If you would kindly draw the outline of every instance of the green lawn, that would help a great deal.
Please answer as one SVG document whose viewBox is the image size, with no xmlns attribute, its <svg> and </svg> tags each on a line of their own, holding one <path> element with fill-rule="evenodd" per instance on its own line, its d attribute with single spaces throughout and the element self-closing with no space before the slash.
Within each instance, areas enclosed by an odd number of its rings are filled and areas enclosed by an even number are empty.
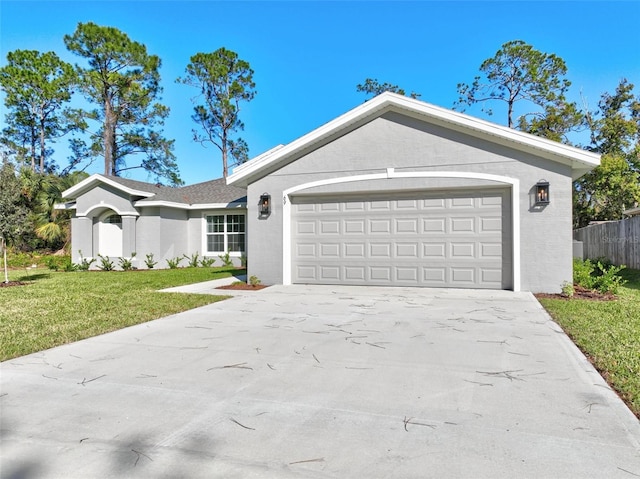
<svg viewBox="0 0 640 479">
<path fill-rule="evenodd" d="M 210 280 L 245 272 L 231 268 L 185 268 L 179 269 L 120 272 L 76 272 L 66 273 L 50 272 L 44 269 L 36 270 L 29 273 L 25 270 L 11 271 L 10 280 L 27 282 L 25 286 L 0 287 L 0 361 L 16 357 L 134 325 L 215 302 L 225 298 L 224 293 L 219 296 L 176 293 L 158 293 L 158 289 Z"/>
<path fill-rule="evenodd" d="M 629 282 L 620 289 L 617 300 L 604 302 L 581 300 L 540 299 L 541 303 L 554 319 L 566 332 L 628 405 L 633 412 L 640 418 L 640 270 L 622 270 L 621 275 Z"/>
</svg>

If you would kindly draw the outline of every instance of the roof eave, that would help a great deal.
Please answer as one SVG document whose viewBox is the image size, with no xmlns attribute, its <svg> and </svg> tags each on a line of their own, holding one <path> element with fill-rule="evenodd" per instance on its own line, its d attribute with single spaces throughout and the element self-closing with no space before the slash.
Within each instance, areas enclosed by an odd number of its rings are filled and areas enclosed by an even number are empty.
<svg viewBox="0 0 640 479">
<path fill-rule="evenodd" d="M 97 184 L 102 183 L 110 186 L 132 196 L 138 196 L 148 198 L 154 196 L 155 193 L 130 188 L 123 185 L 99 174 L 94 174 L 68 189 L 62 192 L 62 198 L 75 199 L 85 192 L 93 188 Z"/>
</svg>

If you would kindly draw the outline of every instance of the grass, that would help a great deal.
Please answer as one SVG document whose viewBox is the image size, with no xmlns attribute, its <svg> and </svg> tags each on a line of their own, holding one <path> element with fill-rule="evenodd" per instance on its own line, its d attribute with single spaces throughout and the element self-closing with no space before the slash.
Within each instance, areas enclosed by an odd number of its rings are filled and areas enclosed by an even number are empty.
<svg viewBox="0 0 640 479">
<path fill-rule="evenodd" d="M 620 273 L 628 282 L 620 288 L 617 301 L 594 301 L 575 299 L 567 300 L 543 298 L 539 300 L 552 317 L 565 331 L 626 403 L 635 415 L 640 418 L 640 270 L 624 270 Z"/>
<path fill-rule="evenodd" d="M 227 277 L 240 271 L 233 268 L 186 268 L 171 270 L 156 270 L 121 272 L 83 272 L 61 273 L 42 270 L 13 270 L 9 280 L 26 282 L 26 285 L 0 288 L 0 361 L 6 360 L 123 328 L 219 301 L 226 296 L 173 293 L 158 293 L 159 289 Z"/>
</svg>

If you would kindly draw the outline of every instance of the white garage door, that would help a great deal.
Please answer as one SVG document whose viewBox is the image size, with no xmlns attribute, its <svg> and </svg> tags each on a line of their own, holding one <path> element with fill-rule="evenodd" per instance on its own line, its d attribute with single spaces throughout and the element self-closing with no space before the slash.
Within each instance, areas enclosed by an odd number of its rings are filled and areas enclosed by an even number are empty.
<svg viewBox="0 0 640 479">
<path fill-rule="evenodd" d="M 374 285 L 506 289 L 511 288 L 511 245 L 509 221 L 509 195 L 507 190 L 478 190 L 456 193 L 420 193 L 362 198 L 353 198 L 292 197 L 292 279 L 293 283 Z"/>
</svg>

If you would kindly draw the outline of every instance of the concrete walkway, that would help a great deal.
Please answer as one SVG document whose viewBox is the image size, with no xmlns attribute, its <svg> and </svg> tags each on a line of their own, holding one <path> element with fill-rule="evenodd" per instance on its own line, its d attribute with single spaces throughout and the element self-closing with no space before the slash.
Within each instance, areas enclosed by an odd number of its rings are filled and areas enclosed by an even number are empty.
<svg viewBox="0 0 640 479">
<path fill-rule="evenodd" d="M 1 418 L 0 473 L 1 478 L 200 478 L 360 478 L 631 478 L 640 476 L 640 423 L 529 293 L 370 287 L 274 286 L 173 316 L 0 364 L 0 396 Z"/>
</svg>

